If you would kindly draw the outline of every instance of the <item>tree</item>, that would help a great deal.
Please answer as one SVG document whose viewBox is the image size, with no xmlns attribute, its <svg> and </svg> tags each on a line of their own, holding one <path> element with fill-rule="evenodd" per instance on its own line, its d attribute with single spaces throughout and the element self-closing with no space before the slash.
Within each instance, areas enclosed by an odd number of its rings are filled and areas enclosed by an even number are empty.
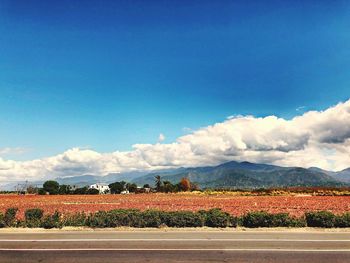
<svg viewBox="0 0 350 263">
<path fill-rule="evenodd" d="M 86 187 L 76 188 L 73 193 L 75 194 L 79 194 L 83 195 L 87 193 L 88 189 L 88 187 L 84 186 Z"/>
<path fill-rule="evenodd" d="M 162 188 L 162 192 L 168 193 L 170 192 L 174 192 L 175 190 L 175 186 L 169 181 L 164 181 L 163 184 Z"/>
<path fill-rule="evenodd" d="M 126 187 L 129 191 L 130 192 L 135 193 L 137 189 L 137 185 L 134 183 L 130 183 L 132 184 L 128 183 L 126 186 Z"/>
<path fill-rule="evenodd" d="M 71 192 L 71 186 L 69 185 L 60 185 L 59 188 L 59 194 L 62 195 L 70 194 Z"/>
<path fill-rule="evenodd" d="M 127 182 L 122 181 L 120 182 L 116 182 L 109 184 L 109 186 L 111 194 L 120 194 L 124 189 L 125 191 L 126 183 Z"/>
<path fill-rule="evenodd" d="M 86 194 L 93 195 L 98 195 L 99 194 L 99 190 L 94 188 L 89 188 L 86 193 Z"/>
<path fill-rule="evenodd" d="M 199 185 L 196 183 L 192 183 L 191 181 L 191 189 L 189 190 L 194 191 L 199 191 L 200 189 Z"/>
<path fill-rule="evenodd" d="M 29 185 L 26 190 L 27 193 L 30 194 L 34 194 L 38 193 L 38 188 L 34 186 L 30 185 Z"/>
<path fill-rule="evenodd" d="M 143 188 L 150 188 L 150 185 L 149 184 L 145 184 L 144 183 Z"/>
<path fill-rule="evenodd" d="M 155 175 L 155 187 L 158 192 L 162 191 L 161 190 L 162 185 L 161 176 L 157 175 L 156 177 Z"/>
<path fill-rule="evenodd" d="M 57 181 L 49 180 L 50 181 L 46 181 L 43 185 L 43 187 L 44 191 L 48 192 L 51 196 L 52 195 L 58 194 L 59 188 L 59 183 Z"/>
<path fill-rule="evenodd" d="M 180 187 L 182 191 L 189 191 L 191 188 L 191 183 L 189 179 L 187 178 L 182 178 L 180 182 Z"/>
</svg>

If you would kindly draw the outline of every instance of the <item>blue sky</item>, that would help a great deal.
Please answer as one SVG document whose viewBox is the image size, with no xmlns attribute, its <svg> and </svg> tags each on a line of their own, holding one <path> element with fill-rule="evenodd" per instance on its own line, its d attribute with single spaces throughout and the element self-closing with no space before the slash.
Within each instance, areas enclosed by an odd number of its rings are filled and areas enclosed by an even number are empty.
<svg viewBox="0 0 350 263">
<path fill-rule="evenodd" d="M 4 157 L 19 160 L 24 160 L 53 155 L 74 147 L 88 147 L 100 152 L 122 151 L 129 150 L 134 143 L 155 143 L 160 133 L 165 135 L 167 144 L 185 133 L 184 128 L 195 129 L 225 120 L 227 116 L 241 114 L 259 116 L 276 115 L 287 119 L 310 110 L 321 110 L 349 98 L 350 90 L 350 33 L 350 3 L 345 1 L 288 1 L 220 1 L 33 1 L 0 0 L 0 148 L 25 148 L 27 152 L 19 154 L 11 153 Z"/>
</svg>

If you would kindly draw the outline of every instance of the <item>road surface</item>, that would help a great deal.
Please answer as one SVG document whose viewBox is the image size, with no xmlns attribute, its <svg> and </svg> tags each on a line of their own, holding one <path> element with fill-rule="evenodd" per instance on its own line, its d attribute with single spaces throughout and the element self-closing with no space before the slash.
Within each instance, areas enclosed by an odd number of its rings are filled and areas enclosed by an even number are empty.
<svg viewBox="0 0 350 263">
<path fill-rule="evenodd" d="M 305 232 L 283 231 L 225 231 L 178 231 L 155 230 L 151 231 L 93 231 L 27 232 L 22 233 L 0 232 L 0 262 L 48 262 L 52 263 L 59 262 L 69 263 L 74 262 L 165 262 L 294 262 L 325 262 L 329 263 L 344 262 L 350 262 L 350 232 L 331 232 L 309 231 Z"/>
</svg>

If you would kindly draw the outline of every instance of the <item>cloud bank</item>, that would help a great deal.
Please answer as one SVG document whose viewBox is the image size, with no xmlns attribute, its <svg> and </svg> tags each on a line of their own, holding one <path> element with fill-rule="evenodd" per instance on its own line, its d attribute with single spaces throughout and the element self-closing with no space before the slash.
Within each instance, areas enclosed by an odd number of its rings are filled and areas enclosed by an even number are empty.
<svg viewBox="0 0 350 263">
<path fill-rule="evenodd" d="M 323 111 L 309 111 L 292 119 L 288 120 L 274 116 L 270 116 L 259 118 L 252 116 L 232 116 L 222 122 L 194 131 L 187 135 L 179 137 L 175 142 L 167 144 L 160 143 L 166 138 L 161 133 L 157 144 L 134 144 L 132 151 L 101 153 L 86 149 L 72 148 L 61 154 L 46 158 L 28 161 L 16 161 L 0 158 L 0 182 L 19 180 L 36 180 L 59 177 L 74 176 L 85 174 L 102 175 L 137 170 L 150 170 L 184 166 L 184 167 L 195 166 L 213 165 L 231 160 L 270 163 L 279 165 L 308 167 L 315 166 L 330 170 L 340 170 L 350 166 L 350 99 L 344 103 L 340 103 Z"/>
</svg>

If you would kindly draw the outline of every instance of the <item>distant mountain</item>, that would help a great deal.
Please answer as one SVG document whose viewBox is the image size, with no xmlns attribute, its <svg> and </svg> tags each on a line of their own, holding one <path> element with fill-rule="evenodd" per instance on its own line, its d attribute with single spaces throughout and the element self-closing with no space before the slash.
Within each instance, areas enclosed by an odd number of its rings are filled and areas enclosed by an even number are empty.
<svg viewBox="0 0 350 263">
<path fill-rule="evenodd" d="M 350 168 L 346 168 L 348 169 L 345 169 L 341 171 L 335 173 L 334 172 L 332 176 L 336 179 L 346 183 L 350 183 Z"/>
<path fill-rule="evenodd" d="M 153 171 L 137 171 L 122 173 L 112 173 L 105 176 L 88 175 L 60 177 L 55 179 L 61 184 L 73 185 L 80 187 L 97 183 L 111 183 L 119 181 L 133 182 L 140 186 L 147 184 L 154 185 L 155 175 L 160 175 L 163 181 L 167 180 L 173 183 L 178 183 L 184 177 L 188 177 L 191 181 L 196 183 L 202 188 L 251 188 L 274 187 L 297 186 L 350 186 L 350 168 L 337 172 L 326 171 L 316 167 L 312 167 L 307 169 L 298 167 L 283 167 L 274 165 L 245 162 L 230 161 L 216 166 L 210 166 L 186 168 L 182 167 L 178 168 Z M 0 184 L 0 190 L 14 190 L 19 182 L 11 182 Z M 38 181 L 36 182 L 30 182 L 38 186 L 44 182 Z"/>
<path fill-rule="evenodd" d="M 165 172 L 155 172 L 133 179 L 132 182 L 142 185 L 147 183 L 153 185 L 155 176 L 160 175 L 163 180 L 167 180 L 173 183 L 177 183 L 184 177 L 188 177 L 191 181 L 196 183 L 202 188 L 250 188 L 273 187 L 300 186 L 342 186 L 344 183 L 323 171 L 314 169 L 308 169 L 297 167 L 283 167 L 272 165 L 251 163 L 249 162 L 239 162 L 231 161 L 217 166 L 209 167 L 187 168 L 182 168 L 179 170 L 173 170 L 169 173 Z"/>
<path fill-rule="evenodd" d="M 103 176 L 87 175 L 78 176 L 64 177 L 59 177 L 55 179 L 55 180 L 61 184 L 74 185 L 78 187 L 82 187 L 88 185 L 90 185 L 96 183 L 112 183 L 118 181 L 124 181 L 129 182 L 134 179 L 138 177 L 146 175 L 146 174 L 150 172 L 137 171 L 133 171 L 135 172 L 115 173 L 111 173 L 107 175 Z"/>
</svg>

